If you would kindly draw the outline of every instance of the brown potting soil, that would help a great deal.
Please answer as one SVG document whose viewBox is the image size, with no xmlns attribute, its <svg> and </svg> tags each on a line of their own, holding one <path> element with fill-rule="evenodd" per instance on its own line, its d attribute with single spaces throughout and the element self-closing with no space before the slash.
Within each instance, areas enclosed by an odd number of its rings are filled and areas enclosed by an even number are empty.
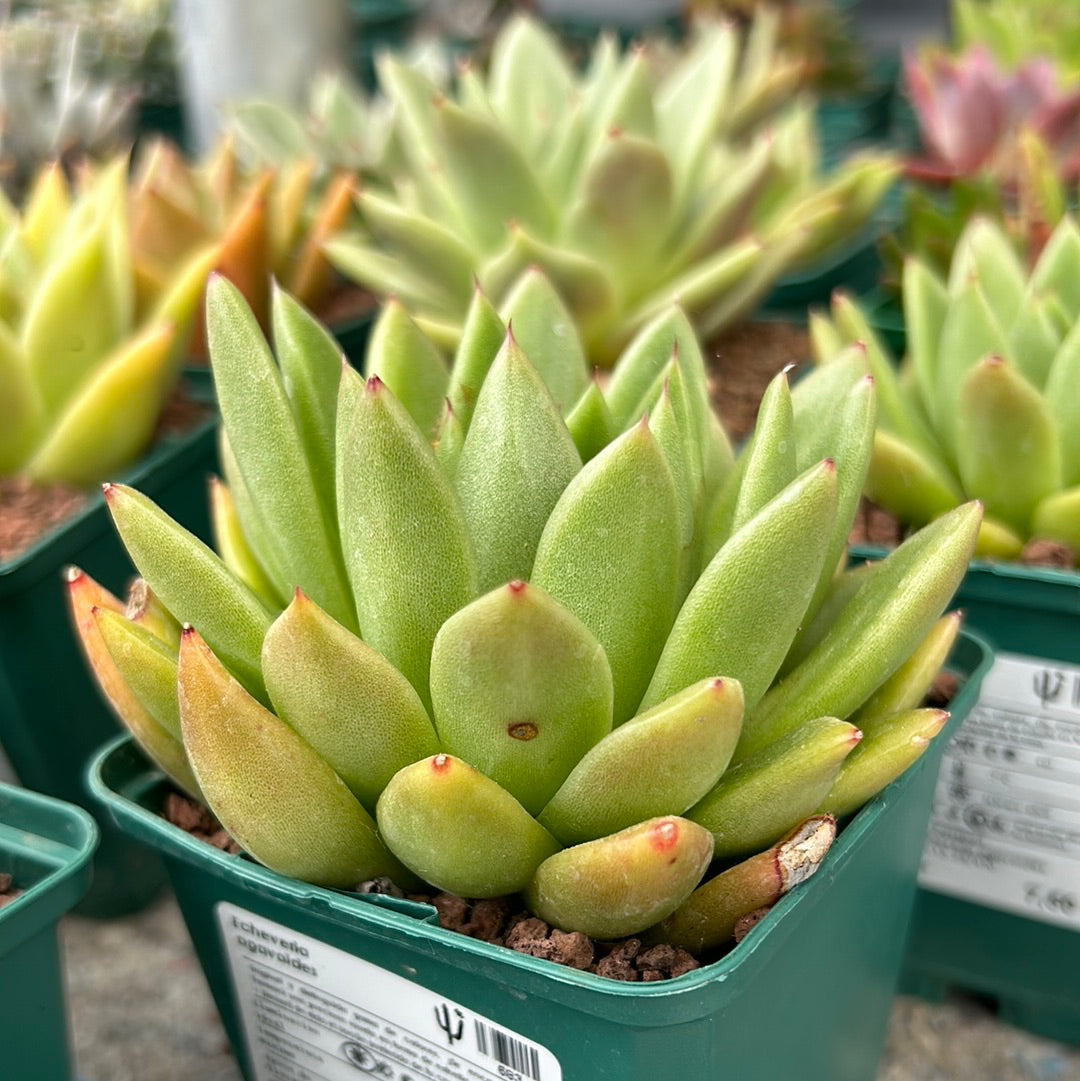
<svg viewBox="0 0 1080 1081">
<path fill-rule="evenodd" d="M 23 891 L 14 887 L 12 875 L 8 873 L 0 873 L 0 909 L 15 900 L 21 895 Z"/>
<path fill-rule="evenodd" d="M 700 962 L 683 950 L 666 944 L 643 948 L 640 939 L 631 938 L 614 942 L 597 942 L 578 932 L 562 932 L 529 913 L 517 896 L 470 901 L 449 893 L 407 895 L 390 880 L 383 878 L 360 884 L 356 892 L 384 894 L 432 906 L 438 913 L 440 925 L 447 930 L 555 963 L 614 979 L 636 982 L 648 982 L 675 977 L 700 967 Z M 173 791 L 166 795 L 160 814 L 167 820 L 196 838 L 232 854 L 242 851 L 205 806 Z"/>
<path fill-rule="evenodd" d="M 849 539 L 849 543 L 894 548 L 902 542 L 907 533 L 907 528 L 888 511 L 864 498 L 860 503 Z M 1021 565 L 1057 569 L 1076 569 L 1076 555 L 1070 547 L 1060 542 L 1041 538 L 1033 538 L 1025 546 L 1017 562 Z"/>
<path fill-rule="evenodd" d="M 61 484 L 39 485 L 20 477 L 0 478 L 0 563 L 14 559 L 84 507 L 89 497 L 87 489 Z M 194 400 L 179 387 L 166 402 L 155 430 L 153 442 L 191 430 L 211 412 L 208 406 Z"/>
<path fill-rule="evenodd" d="M 810 364 L 810 346 L 808 334 L 802 325 L 782 322 L 751 322 L 740 325 L 708 343 L 705 352 L 711 402 L 733 442 L 740 442 L 752 431 L 762 396 L 770 380 L 789 364 Z"/>
</svg>

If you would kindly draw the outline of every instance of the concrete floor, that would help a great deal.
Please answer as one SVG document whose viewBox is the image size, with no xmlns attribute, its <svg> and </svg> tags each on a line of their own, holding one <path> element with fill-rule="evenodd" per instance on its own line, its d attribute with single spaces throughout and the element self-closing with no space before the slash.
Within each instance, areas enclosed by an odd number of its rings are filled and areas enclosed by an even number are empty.
<svg viewBox="0 0 1080 1081">
<path fill-rule="evenodd" d="M 169 897 L 138 916 L 104 923 L 68 916 L 61 924 L 75 1049 L 81 1081 L 242 1081 L 178 911 Z M 1069 1049 L 1003 1025 L 972 1002 L 933 1006 L 901 996 L 895 1003 L 886 1051 L 876 1081 L 1080 1081 L 1080 1049 Z"/>
</svg>

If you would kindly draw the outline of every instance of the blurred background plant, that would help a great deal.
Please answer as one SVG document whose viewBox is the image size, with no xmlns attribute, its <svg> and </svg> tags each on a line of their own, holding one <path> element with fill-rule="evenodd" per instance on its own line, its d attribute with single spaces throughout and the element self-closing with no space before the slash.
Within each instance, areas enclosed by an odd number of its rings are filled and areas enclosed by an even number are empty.
<svg viewBox="0 0 1080 1081">
<path fill-rule="evenodd" d="M 134 135 L 137 109 L 141 102 L 176 102 L 176 70 L 168 0 L 40 0 L 33 4 L 16 2 L 0 5 L 0 168 L 5 191 L 18 199 L 40 165 L 57 159 L 71 168 L 84 158 L 104 159 L 125 146 Z"/>
</svg>

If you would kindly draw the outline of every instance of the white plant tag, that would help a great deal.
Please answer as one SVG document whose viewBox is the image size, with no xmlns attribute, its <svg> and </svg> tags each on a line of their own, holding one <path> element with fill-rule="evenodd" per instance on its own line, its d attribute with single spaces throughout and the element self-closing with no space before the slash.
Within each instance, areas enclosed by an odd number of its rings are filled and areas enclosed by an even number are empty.
<svg viewBox="0 0 1080 1081">
<path fill-rule="evenodd" d="M 408 979 L 223 901 L 216 910 L 236 993 L 239 1014 L 256 1081 L 561 1081 L 563 1073 L 556 1058 L 547 1048 Z"/>
<path fill-rule="evenodd" d="M 981 688 L 979 701 L 945 750 L 919 880 L 924 888 L 1074 930 L 1080 930 L 1080 666 L 1020 655 L 999 653 Z"/>
</svg>

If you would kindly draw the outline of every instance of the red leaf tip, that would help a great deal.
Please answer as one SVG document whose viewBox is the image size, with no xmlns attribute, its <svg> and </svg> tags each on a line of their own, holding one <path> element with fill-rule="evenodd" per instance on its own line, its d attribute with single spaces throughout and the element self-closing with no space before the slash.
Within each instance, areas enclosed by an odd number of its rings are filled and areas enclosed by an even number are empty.
<svg viewBox="0 0 1080 1081">
<path fill-rule="evenodd" d="M 679 825 L 674 819 L 666 818 L 654 824 L 650 831 L 650 840 L 653 847 L 658 851 L 663 852 L 669 850 L 678 842 L 680 832 Z"/>
<path fill-rule="evenodd" d="M 526 591 L 527 587 L 527 583 L 521 580 L 513 580 L 507 584 L 508 591 L 513 595 L 520 595 Z"/>
<path fill-rule="evenodd" d="M 450 756 L 441 752 L 430 760 L 432 771 L 438 773 L 444 773 L 450 768 Z"/>
</svg>

